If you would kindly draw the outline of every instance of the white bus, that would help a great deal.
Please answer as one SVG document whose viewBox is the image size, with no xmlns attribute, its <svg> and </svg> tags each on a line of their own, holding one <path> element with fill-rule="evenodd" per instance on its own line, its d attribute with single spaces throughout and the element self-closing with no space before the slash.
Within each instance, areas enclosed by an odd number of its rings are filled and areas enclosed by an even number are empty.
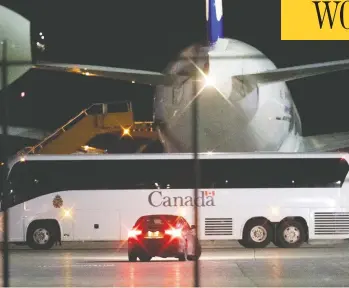
<svg viewBox="0 0 349 288">
<path fill-rule="evenodd" d="M 189 224 L 193 225 L 193 208 L 195 204 L 199 207 L 199 239 L 204 240 L 238 240 L 241 245 L 248 248 L 263 248 L 271 242 L 280 247 L 299 247 L 302 243 L 311 239 L 342 239 L 349 238 L 349 216 L 348 155 L 341 153 L 311 154 L 256 153 L 250 154 L 222 153 L 217 154 L 200 154 L 201 180 L 198 199 L 193 198 L 194 178 L 192 154 L 77 155 L 34 155 L 16 159 L 11 163 L 8 177 L 10 186 L 9 230 L 9 241 L 26 243 L 34 249 L 50 249 L 56 242 L 73 241 L 122 241 L 127 239 L 129 231 L 140 216 L 159 214 L 183 215 Z"/>
</svg>

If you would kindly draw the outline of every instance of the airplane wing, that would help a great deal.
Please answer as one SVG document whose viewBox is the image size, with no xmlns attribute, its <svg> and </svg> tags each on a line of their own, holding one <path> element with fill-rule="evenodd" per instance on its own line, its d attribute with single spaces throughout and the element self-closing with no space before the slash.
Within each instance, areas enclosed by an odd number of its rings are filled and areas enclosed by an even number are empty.
<svg viewBox="0 0 349 288">
<path fill-rule="evenodd" d="M 130 69 L 107 67 L 90 65 L 51 63 L 39 63 L 33 66 L 34 69 L 64 72 L 75 73 L 88 76 L 94 76 L 132 82 L 135 81 L 136 83 L 152 85 L 172 85 L 178 81 L 178 78 L 184 75 L 178 76 L 171 74 L 164 74 L 157 72 Z M 277 82 L 289 81 L 313 76 L 340 71 L 349 69 L 349 59 L 345 60 L 335 61 L 321 63 L 297 66 L 271 70 L 259 73 L 240 75 L 233 76 L 242 81 L 253 81 L 259 84 Z"/>
<path fill-rule="evenodd" d="M 242 81 L 253 81 L 259 84 L 289 81 L 309 77 L 323 74 L 345 70 L 349 70 L 349 60 L 347 59 L 345 60 L 335 61 L 320 63 L 283 68 L 271 70 L 259 73 L 240 75 L 233 76 Z"/>
<path fill-rule="evenodd" d="M 124 81 L 132 82 L 140 84 L 157 85 L 172 85 L 176 79 L 175 75 L 167 75 L 157 72 L 139 70 L 119 68 L 108 67 L 89 65 L 53 63 L 39 63 L 34 65 L 34 69 L 50 71 L 65 72 L 78 74 L 88 76 L 92 76 Z"/>
<path fill-rule="evenodd" d="M 341 133 L 336 133 L 330 134 L 318 135 L 303 137 L 304 141 L 303 143 L 305 145 L 303 146 L 304 152 L 333 152 L 338 150 L 341 149 L 349 148 L 349 132 L 345 132 Z"/>
</svg>

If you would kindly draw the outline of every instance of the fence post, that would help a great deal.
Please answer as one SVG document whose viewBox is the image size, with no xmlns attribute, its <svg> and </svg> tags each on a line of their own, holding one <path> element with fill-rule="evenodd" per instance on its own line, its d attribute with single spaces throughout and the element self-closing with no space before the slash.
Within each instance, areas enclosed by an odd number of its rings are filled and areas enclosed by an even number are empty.
<svg viewBox="0 0 349 288">
<path fill-rule="evenodd" d="M 194 159 L 193 164 L 195 180 L 194 193 L 194 221 L 196 228 L 196 234 L 199 240 L 200 236 L 199 212 L 196 199 L 198 199 L 198 191 L 200 184 L 200 165 L 198 157 L 199 144 L 198 141 L 198 130 L 199 118 L 198 120 L 199 115 L 198 111 L 199 107 L 197 97 L 198 97 L 197 92 L 198 94 L 197 83 L 198 73 L 196 67 L 195 70 L 193 85 L 193 95 L 194 99 L 192 102 L 192 123 L 193 127 L 192 133 L 193 137 L 192 141 L 193 145 Z M 194 287 L 200 287 L 200 273 L 199 260 L 195 256 L 194 269 Z M 195 50 L 194 63 L 197 68 L 197 60 L 198 54 Z M 195 243 L 195 251 L 197 251 L 197 243 Z"/>
<path fill-rule="evenodd" d="M 1 145 L 4 158 L 3 172 L 1 176 L 3 177 L 3 196 L 2 203 L 1 207 L 3 211 L 3 252 L 3 287 L 9 287 L 9 262 L 8 239 L 8 201 L 8 182 L 7 180 L 8 170 L 8 111 L 7 94 L 5 90 L 0 93 L 0 117 L 2 117 L 2 128 L 3 134 L 2 145 Z M 0 45 L 2 50 L 1 68 L 2 76 L 2 84 L 0 88 L 4 89 L 7 85 L 8 81 L 7 76 L 8 65 L 7 56 L 7 40 L 2 40 Z"/>
</svg>

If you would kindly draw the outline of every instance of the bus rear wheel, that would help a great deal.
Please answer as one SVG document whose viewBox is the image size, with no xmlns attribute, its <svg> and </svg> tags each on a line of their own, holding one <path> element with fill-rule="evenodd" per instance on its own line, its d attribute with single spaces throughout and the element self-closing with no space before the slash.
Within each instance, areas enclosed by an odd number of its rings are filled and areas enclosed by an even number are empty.
<svg viewBox="0 0 349 288">
<path fill-rule="evenodd" d="M 270 244 L 272 237 L 273 239 L 273 230 L 271 224 L 265 219 L 253 219 L 248 222 L 244 228 L 243 239 L 239 241 L 240 244 L 247 248 L 263 248 Z"/>
<path fill-rule="evenodd" d="M 283 248 L 297 248 L 301 246 L 305 241 L 306 237 L 305 229 L 303 225 L 303 224 L 298 221 L 294 220 L 287 220 L 280 223 L 277 229 L 276 236 L 276 243 L 278 247 Z"/>
</svg>

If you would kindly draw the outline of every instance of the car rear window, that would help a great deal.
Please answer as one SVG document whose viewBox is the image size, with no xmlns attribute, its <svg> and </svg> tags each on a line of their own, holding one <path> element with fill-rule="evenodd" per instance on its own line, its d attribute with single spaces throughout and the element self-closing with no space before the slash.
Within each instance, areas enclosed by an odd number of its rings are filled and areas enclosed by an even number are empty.
<svg viewBox="0 0 349 288">
<path fill-rule="evenodd" d="M 160 226 L 169 224 L 173 225 L 176 223 L 179 218 L 175 216 L 146 216 L 148 217 L 143 217 L 138 220 L 137 223 L 139 225 L 149 225 L 154 226 L 152 225 Z"/>
</svg>

